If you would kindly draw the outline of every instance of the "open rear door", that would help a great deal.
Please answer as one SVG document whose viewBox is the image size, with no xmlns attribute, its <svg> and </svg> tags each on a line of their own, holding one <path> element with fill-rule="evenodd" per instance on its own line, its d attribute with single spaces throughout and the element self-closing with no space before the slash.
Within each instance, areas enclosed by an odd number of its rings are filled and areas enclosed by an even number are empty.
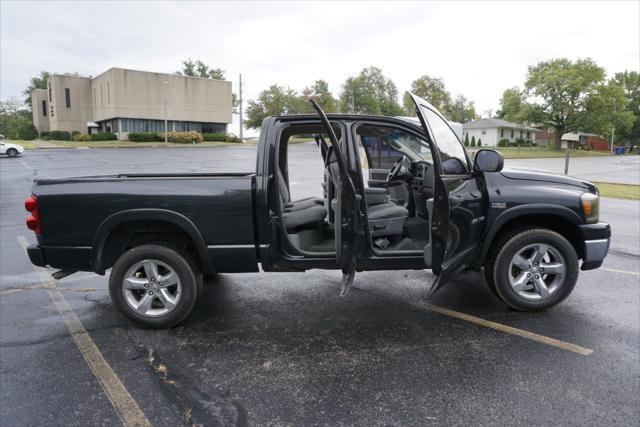
<svg viewBox="0 0 640 427">
<path fill-rule="evenodd" d="M 346 162 L 336 134 L 326 115 L 320 107 L 314 100 L 309 100 L 317 112 L 329 136 L 332 149 L 327 151 L 328 155 L 325 162 L 335 189 L 335 198 L 331 203 L 330 208 L 334 211 L 336 259 L 343 272 L 341 291 L 340 295 L 344 296 L 348 291 L 354 279 L 356 268 L 356 262 L 357 232 L 360 214 L 360 208 L 354 184 L 349 174 Z"/>
<path fill-rule="evenodd" d="M 470 169 L 469 160 L 459 139 L 446 120 L 433 106 L 423 99 L 411 94 L 420 121 L 430 140 L 434 164 L 434 194 L 429 221 L 431 241 L 425 248 L 425 263 L 438 276 L 429 292 L 429 296 L 439 289 L 451 275 L 467 267 L 479 249 L 479 233 L 481 233 L 485 218 L 482 208 L 481 199 L 483 193 Z"/>
</svg>

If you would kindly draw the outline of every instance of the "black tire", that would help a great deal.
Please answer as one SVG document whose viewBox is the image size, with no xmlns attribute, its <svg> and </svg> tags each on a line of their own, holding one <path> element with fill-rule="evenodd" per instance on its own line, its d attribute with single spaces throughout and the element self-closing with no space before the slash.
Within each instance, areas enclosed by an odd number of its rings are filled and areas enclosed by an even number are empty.
<svg viewBox="0 0 640 427">
<path fill-rule="evenodd" d="M 138 325 L 143 327 L 155 329 L 169 328 L 182 322 L 191 312 L 195 304 L 199 292 L 198 277 L 199 273 L 188 256 L 172 247 L 160 244 L 145 244 L 131 249 L 121 255 L 112 268 L 109 281 L 109 288 L 111 299 L 118 310 L 126 317 Z M 123 281 L 128 270 L 137 263 L 149 259 L 159 260 L 172 268 L 179 278 L 181 289 L 180 297 L 173 309 L 164 315 L 152 317 L 138 313 L 127 302 L 123 289 Z"/>
<path fill-rule="evenodd" d="M 491 274 L 493 278 L 492 284 L 500 299 L 512 308 L 521 311 L 541 311 L 556 305 L 568 297 L 574 288 L 578 277 L 579 269 L 578 257 L 571 243 L 561 235 L 548 229 L 540 228 L 535 228 L 518 232 L 505 239 L 505 243 L 497 248 L 495 259 L 490 262 L 485 274 Z M 539 244 L 548 245 L 562 257 L 564 268 L 564 277 L 560 276 L 554 291 L 550 292 L 548 296 L 535 300 L 525 298 L 513 289 L 509 279 L 511 262 L 515 255 L 528 246 Z M 533 272 L 541 277 L 550 277 L 544 273 L 540 274 Z M 553 274 L 549 280 L 554 280 Z"/>
<path fill-rule="evenodd" d="M 17 157 L 19 153 L 18 152 L 15 148 L 9 148 L 6 153 L 9 156 L 7 157 L 13 158 Z"/>
</svg>

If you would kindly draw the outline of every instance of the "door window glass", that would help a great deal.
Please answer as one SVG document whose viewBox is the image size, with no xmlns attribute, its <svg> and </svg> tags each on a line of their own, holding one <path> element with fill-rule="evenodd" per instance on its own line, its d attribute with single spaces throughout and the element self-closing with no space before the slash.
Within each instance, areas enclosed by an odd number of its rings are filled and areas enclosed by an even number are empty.
<svg viewBox="0 0 640 427">
<path fill-rule="evenodd" d="M 453 131 L 445 121 L 438 114 L 427 108 L 423 108 L 422 112 L 426 115 L 426 119 L 430 127 L 437 146 L 441 156 L 441 160 L 443 164 L 443 173 L 468 173 L 469 170 L 466 155 L 463 146 Z M 448 167 L 444 167 L 446 162 Z"/>
</svg>

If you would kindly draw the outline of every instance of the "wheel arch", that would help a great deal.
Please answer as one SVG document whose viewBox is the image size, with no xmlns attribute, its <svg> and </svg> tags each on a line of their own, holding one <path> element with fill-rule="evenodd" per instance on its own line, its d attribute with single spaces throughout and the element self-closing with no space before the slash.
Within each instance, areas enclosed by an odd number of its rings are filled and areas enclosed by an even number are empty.
<svg viewBox="0 0 640 427">
<path fill-rule="evenodd" d="M 127 226 L 132 227 L 144 224 L 159 226 L 166 224 L 166 233 L 180 233 L 187 237 L 189 241 L 193 246 L 195 253 L 203 268 L 208 273 L 213 273 L 214 269 L 208 255 L 206 243 L 197 228 L 189 218 L 177 212 L 163 209 L 133 209 L 115 213 L 106 218 L 98 228 L 92 247 L 91 261 L 95 272 L 102 274 L 110 267 L 111 262 L 110 255 L 107 251 L 110 247 L 110 243 L 116 247 L 126 244 L 131 236 L 124 231 Z M 120 254 L 124 247 L 119 250 Z"/>
<path fill-rule="evenodd" d="M 500 214 L 492 224 L 485 235 L 483 247 L 474 266 L 478 268 L 483 265 L 487 257 L 495 248 L 503 236 L 521 229 L 536 227 L 549 229 L 556 232 L 566 238 L 574 248 L 579 258 L 584 258 L 584 247 L 579 226 L 584 221 L 577 213 L 565 207 L 555 205 L 537 204 L 523 205 L 512 208 Z"/>
</svg>

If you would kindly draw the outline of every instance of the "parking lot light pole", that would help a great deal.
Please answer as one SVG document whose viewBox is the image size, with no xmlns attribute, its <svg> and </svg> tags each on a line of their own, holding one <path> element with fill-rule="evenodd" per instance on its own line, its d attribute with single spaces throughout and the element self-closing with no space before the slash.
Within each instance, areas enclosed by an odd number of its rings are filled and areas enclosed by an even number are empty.
<svg viewBox="0 0 640 427">
<path fill-rule="evenodd" d="M 164 80 L 163 84 L 164 94 L 164 142 L 168 144 L 168 137 L 167 106 L 167 90 L 168 80 Z"/>
</svg>

